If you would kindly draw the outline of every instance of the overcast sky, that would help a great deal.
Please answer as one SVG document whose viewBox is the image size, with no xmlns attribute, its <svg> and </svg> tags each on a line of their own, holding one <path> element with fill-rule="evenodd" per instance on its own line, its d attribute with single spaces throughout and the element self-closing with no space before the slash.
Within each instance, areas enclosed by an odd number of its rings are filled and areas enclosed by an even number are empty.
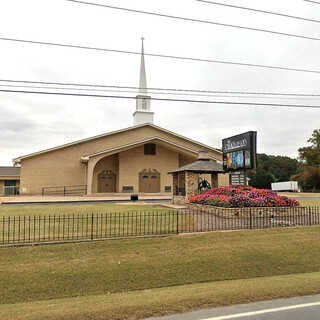
<svg viewBox="0 0 320 320">
<path fill-rule="evenodd" d="M 320 42 L 210 25 L 155 17 L 78 4 L 61 0 L 0 0 L 0 37 L 64 43 L 132 51 L 139 51 L 141 46 L 140 36 L 145 36 L 145 52 L 172 55 L 319 70 Z M 13 158 L 26 154 L 103 133 L 128 127 L 133 124 L 132 114 L 135 109 L 135 101 L 100 98 L 30 95 L 0 92 L 0 165 L 10 165 Z M 221 147 L 221 139 L 250 130 L 258 130 L 258 152 L 270 154 L 297 157 L 297 149 L 305 144 L 314 129 L 319 128 L 320 109 L 301 109 L 269 107 L 237 106 L 152 101 L 151 105 L 155 115 L 155 124 L 214 147 Z M 140 56 L 35 45 L 0 41 L 0 79 L 138 86 Z M 146 57 L 148 87 L 238 91 L 319 93 L 320 74 L 273 70 L 199 62 L 181 61 L 151 57 Z M 311 36 L 320 37 L 320 23 L 306 22 L 206 4 L 193 0 L 89 0 L 95 2 L 182 16 Z M 320 6 L 300 0 L 271 0 L 267 1 L 241 0 L 218 1 L 305 17 L 320 19 Z M 229 97 L 197 97 L 204 100 L 253 101 L 297 104 L 320 105 L 319 98 L 245 98 Z"/>
</svg>

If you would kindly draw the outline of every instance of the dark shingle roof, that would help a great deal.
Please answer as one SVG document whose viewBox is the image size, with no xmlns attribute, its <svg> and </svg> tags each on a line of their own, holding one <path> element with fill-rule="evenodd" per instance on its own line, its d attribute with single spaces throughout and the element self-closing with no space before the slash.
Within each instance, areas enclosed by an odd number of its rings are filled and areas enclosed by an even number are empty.
<svg viewBox="0 0 320 320">
<path fill-rule="evenodd" d="M 20 176 L 20 169 L 22 168 L 18 167 L 12 167 L 4 166 L 0 166 L 0 176 Z"/>
<path fill-rule="evenodd" d="M 207 173 L 224 172 L 222 164 L 216 162 L 212 160 L 208 160 L 198 159 L 198 160 L 192 163 L 170 172 L 168 173 L 175 173 L 187 171 L 190 172 L 203 173 Z"/>
</svg>

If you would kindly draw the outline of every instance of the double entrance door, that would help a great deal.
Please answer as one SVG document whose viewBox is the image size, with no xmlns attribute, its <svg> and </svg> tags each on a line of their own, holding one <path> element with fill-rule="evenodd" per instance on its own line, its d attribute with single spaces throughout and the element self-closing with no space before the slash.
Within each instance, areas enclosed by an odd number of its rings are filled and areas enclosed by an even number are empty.
<svg viewBox="0 0 320 320">
<path fill-rule="evenodd" d="M 116 192 L 116 174 L 114 173 L 110 170 L 103 170 L 98 176 L 98 192 L 101 193 L 112 193 Z"/>
<path fill-rule="evenodd" d="M 154 170 L 150 169 L 149 170 L 145 169 L 143 171 L 139 173 L 139 192 L 144 193 L 159 193 L 160 191 L 160 174 L 157 170 L 153 169 Z"/>
</svg>

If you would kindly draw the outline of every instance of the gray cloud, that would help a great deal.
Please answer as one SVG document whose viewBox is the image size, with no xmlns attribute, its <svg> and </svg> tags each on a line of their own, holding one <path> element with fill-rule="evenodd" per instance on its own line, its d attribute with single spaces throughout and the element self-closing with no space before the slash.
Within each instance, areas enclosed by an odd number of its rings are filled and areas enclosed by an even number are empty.
<svg viewBox="0 0 320 320">
<path fill-rule="evenodd" d="M 318 42 L 270 35 L 266 34 L 126 13 L 94 7 L 83 6 L 65 2 L 47 2 L 36 0 L 31 3 L 13 0 L 0 2 L 1 19 L 0 26 L 3 36 L 66 43 L 71 43 L 129 50 L 140 50 L 140 35 L 146 36 L 146 52 L 150 52 L 253 63 L 316 69 L 319 55 Z M 130 126 L 136 103 L 132 100 L 100 99 L 0 93 L 0 165 L 8 165 L 14 157 L 102 133 Z M 258 130 L 258 152 L 297 156 L 297 149 L 305 144 L 313 129 L 319 127 L 319 110 L 178 103 L 152 101 L 152 107 L 156 114 L 156 124 L 204 143 L 217 147 L 221 146 L 221 139 L 248 130 Z M 0 64 L 1 78 L 117 85 L 129 85 L 134 86 L 138 85 L 139 57 L 74 49 L 34 46 L 0 41 L 2 58 Z M 319 75 L 214 64 L 179 61 L 146 57 L 149 87 L 165 87 L 216 90 L 295 92 L 319 93 Z M 195 1 L 186 2 L 165 0 L 157 3 L 145 0 L 136 2 L 122 1 L 121 5 L 130 7 L 229 23 L 247 25 L 300 34 L 318 36 L 315 24 L 243 12 L 236 10 L 200 4 Z M 256 8 L 315 18 L 318 14 L 314 7 L 301 2 L 271 0 L 263 2 L 252 1 L 251 6 Z M 320 105 L 320 99 L 259 99 L 264 102 Z M 258 99 L 244 100 L 238 97 L 213 97 L 208 99 L 223 101 L 257 101 Z M 250 6 L 245 0 L 230 0 L 231 4 Z M 117 0 L 109 3 L 119 5 Z"/>
</svg>

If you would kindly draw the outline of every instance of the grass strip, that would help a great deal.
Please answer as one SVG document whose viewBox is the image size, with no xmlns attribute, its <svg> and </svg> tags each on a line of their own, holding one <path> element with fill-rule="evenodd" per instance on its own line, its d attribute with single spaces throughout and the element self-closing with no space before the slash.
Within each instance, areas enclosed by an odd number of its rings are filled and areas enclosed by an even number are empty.
<svg viewBox="0 0 320 320">
<path fill-rule="evenodd" d="M 231 280 L 279 275 L 315 272 L 320 271 L 320 227 L 304 227 L 255 231 L 223 232 L 176 236 L 165 238 L 139 239 L 73 244 L 0 249 L 0 304 L 22 303 L 43 300 L 116 293 L 213 281 Z"/>
<path fill-rule="evenodd" d="M 300 199 L 299 197 L 295 197 L 296 200 L 298 200 L 301 206 L 320 206 L 320 200 L 319 198 L 309 199 Z"/>
<path fill-rule="evenodd" d="M 267 277 L 243 280 L 223 281 L 179 286 L 123 293 L 51 300 L 36 302 L 0 306 L 0 319 L 5 320 L 127 320 L 134 320 L 152 316 L 168 315 L 174 313 L 180 313 L 203 308 L 222 306 L 234 304 L 304 295 L 316 294 L 320 292 L 320 272 L 312 273 Z"/>
<path fill-rule="evenodd" d="M 167 212 L 169 208 L 162 208 L 156 205 L 131 204 L 123 204 L 101 203 L 90 203 L 88 204 L 62 204 L 40 205 L 8 205 L 0 206 L 0 217 L 27 216 L 34 216 L 38 217 L 58 215 L 87 214 L 95 214 L 111 212 L 125 213 L 129 211 L 140 212 Z"/>
</svg>

